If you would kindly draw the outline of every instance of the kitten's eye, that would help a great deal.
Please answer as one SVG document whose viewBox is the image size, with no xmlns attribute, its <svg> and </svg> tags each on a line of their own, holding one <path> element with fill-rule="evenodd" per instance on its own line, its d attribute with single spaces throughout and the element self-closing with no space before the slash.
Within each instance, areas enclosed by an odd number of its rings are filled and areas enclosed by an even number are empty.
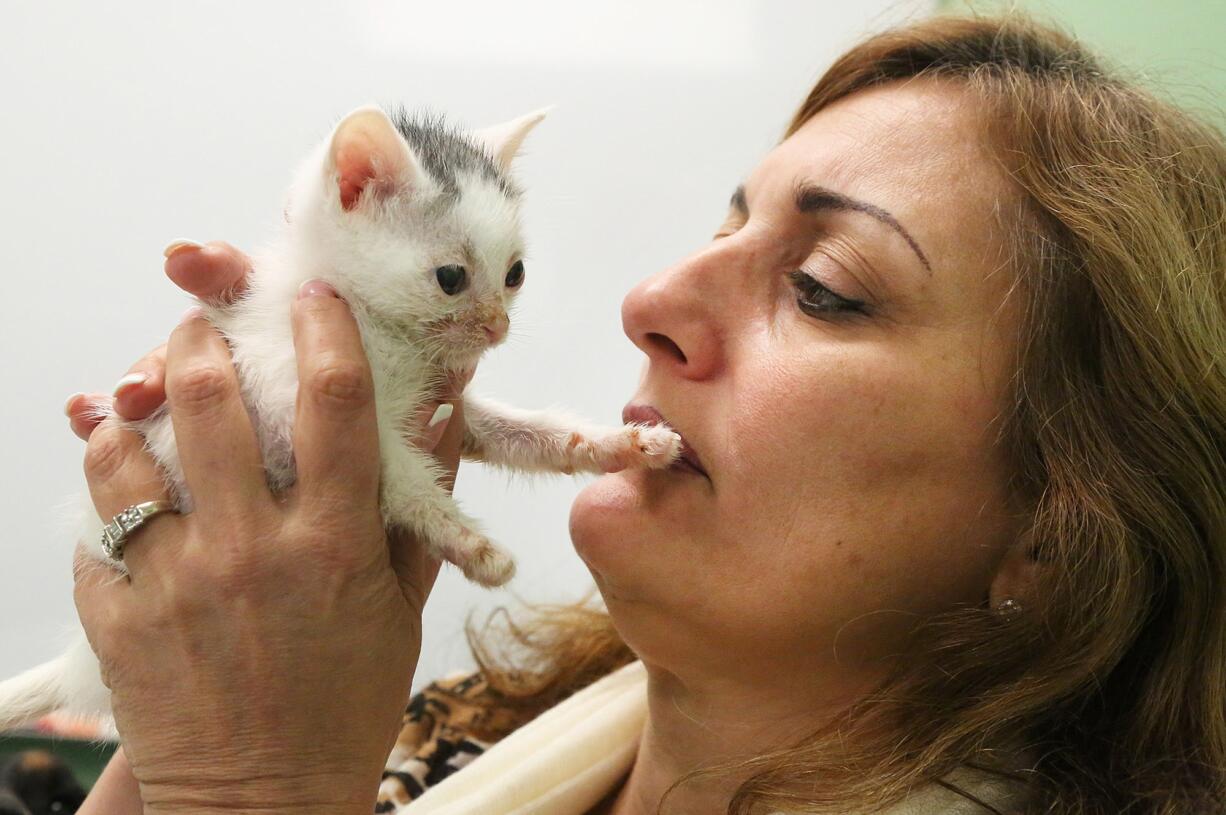
<svg viewBox="0 0 1226 815">
<path fill-rule="evenodd" d="M 507 287 L 514 288 L 522 284 L 524 277 L 524 266 L 522 261 L 518 261 L 512 265 L 505 278 L 505 284 Z"/>
<path fill-rule="evenodd" d="M 438 268 L 435 273 L 437 281 L 444 292 L 449 295 L 454 295 L 464 289 L 467 283 L 467 274 L 464 266 L 454 265 L 447 265 Z"/>
</svg>

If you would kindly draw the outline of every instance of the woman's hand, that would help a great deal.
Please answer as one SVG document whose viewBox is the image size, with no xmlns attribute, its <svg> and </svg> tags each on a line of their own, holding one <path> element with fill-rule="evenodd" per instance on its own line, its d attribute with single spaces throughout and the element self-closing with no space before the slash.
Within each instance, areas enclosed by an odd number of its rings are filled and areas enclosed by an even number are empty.
<svg viewBox="0 0 1226 815">
<path fill-rule="evenodd" d="M 189 516 L 161 515 L 135 534 L 124 552 L 131 579 L 116 580 L 112 571 L 78 559 L 77 606 L 112 693 L 116 720 L 147 812 L 279 811 L 344 813 L 371 812 L 382 766 L 397 733 L 420 648 L 421 612 L 440 565 L 410 538 L 387 542 L 378 510 L 379 460 L 370 376 L 355 324 L 344 303 L 324 284 L 307 285 L 292 309 L 301 388 L 293 437 L 299 481 L 288 495 L 272 496 L 265 486 L 258 450 L 224 341 L 199 315 L 187 315 L 165 348 L 137 364 L 146 375 L 138 401 L 151 410 L 164 380 L 184 471 L 197 506 Z M 92 497 L 101 517 L 109 517 L 131 504 L 162 497 L 161 478 L 136 435 L 107 420 L 92 428 L 86 466 Z M 168 273 L 231 263 L 246 269 L 242 256 L 226 247 L 180 249 L 168 259 Z M 452 419 L 439 446 L 457 459 L 461 423 Z M 91 430 L 75 415 L 79 431 Z M 241 284 L 240 273 L 225 288 Z"/>
<path fill-rule="evenodd" d="M 123 418 L 133 420 L 145 419 L 166 400 L 164 383 L 166 348 L 164 343 L 132 366 L 124 377 L 119 380 L 110 396 L 102 394 L 73 394 L 64 406 L 73 430 L 82 440 L 87 440 L 103 414 L 111 408 Z M 187 241 L 178 241 L 167 247 L 165 269 L 167 276 L 181 288 L 203 300 L 219 304 L 228 303 L 245 290 L 251 263 L 247 256 L 228 244 L 217 242 L 203 245 Z"/>
</svg>

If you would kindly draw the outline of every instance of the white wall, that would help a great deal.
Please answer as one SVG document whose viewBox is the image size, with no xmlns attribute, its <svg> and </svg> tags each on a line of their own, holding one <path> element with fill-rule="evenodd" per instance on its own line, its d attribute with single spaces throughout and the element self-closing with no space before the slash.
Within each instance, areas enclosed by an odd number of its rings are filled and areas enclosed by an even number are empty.
<svg viewBox="0 0 1226 815">
<path fill-rule="evenodd" d="M 0 225 L 0 274 L 6 282 L 0 336 L 4 397 L 0 405 L 0 519 L 0 677 L 56 654 L 74 619 L 70 573 L 71 542 L 57 526 L 55 506 L 79 488 L 82 445 L 68 430 L 60 405 L 74 391 L 107 390 L 133 360 L 163 339 L 188 303 L 163 276 L 161 250 L 172 238 L 218 239 L 253 248 L 280 215 L 281 196 L 293 163 L 343 112 L 368 101 L 429 105 L 475 127 L 552 103 L 558 108 L 530 138 L 517 172 L 527 190 L 528 276 L 511 342 L 488 357 L 473 387 L 524 406 L 564 405 L 613 424 L 634 388 L 641 356 L 620 331 L 619 301 L 632 284 L 704 243 L 722 219 L 731 190 L 775 140 L 811 82 L 836 54 L 865 32 L 929 10 L 929 0 L 828 3 L 797 0 L 532 0 L 431 4 L 369 0 L 354 2 L 173 3 L 149 1 L 78 3 L 8 2 L 0 13 Z M 520 574 L 509 591 L 488 592 L 464 583 L 448 565 L 427 608 L 425 652 L 415 685 L 470 662 L 461 633 L 465 612 L 514 600 L 561 601 L 580 597 L 592 581 L 567 541 L 567 514 L 579 480 L 515 481 L 465 465 L 456 496 L 519 556 Z"/>
</svg>

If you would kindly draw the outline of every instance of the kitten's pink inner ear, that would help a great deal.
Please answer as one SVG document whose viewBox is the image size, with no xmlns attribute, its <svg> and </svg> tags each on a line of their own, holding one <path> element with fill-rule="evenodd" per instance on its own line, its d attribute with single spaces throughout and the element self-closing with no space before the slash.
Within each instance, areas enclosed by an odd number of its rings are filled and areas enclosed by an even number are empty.
<svg viewBox="0 0 1226 815">
<path fill-rule="evenodd" d="M 374 184 L 373 190 L 378 188 L 378 174 L 375 168 L 375 161 L 366 146 L 355 143 L 345 145 L 338 150 L 335 159 L 338 177 L 339 194 L 342 207 L 346 211 L 351 210 L 357 205 L 363 191 Z"/>
<path fill-rule="evenodd" d="M 364 194 L 368 197 L 386 195 L 409 183 L 413 172 L 413 161 L 404 142 L 386 115 L 376 108 L 364 108 L 349 115 L 337 128 L 332 140 L 331 151 L 332 162 L 335 169 L 341 206 L 347 211 L 357 206 Z"/>
</svg>

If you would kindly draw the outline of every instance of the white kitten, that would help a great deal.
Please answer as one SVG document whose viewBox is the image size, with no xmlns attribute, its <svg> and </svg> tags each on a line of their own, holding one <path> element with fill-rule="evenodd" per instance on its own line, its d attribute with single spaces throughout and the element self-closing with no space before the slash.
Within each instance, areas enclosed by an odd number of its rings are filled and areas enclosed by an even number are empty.
<svg viewBox="0 0 1226 815">
<path fill-rule="evenodd" d="M 541 111 L 477 133 L 462 134 L 435 118 L 413 118 L 367 106 L 350 113 L 303 164 L 291 189 L 283 233 L 270 249 L 256 256 L 247 292 L 232 307 L 205 307 L 207 317 L 227 337 L 262 450 L 269 486 L 278 491 L 295 482 L 291 434 L 298 383 L 289 308 L 301 284 L 314 277 L 330 282 L 348 303 L 360 327 L 374 382 L 382 464 L 381 507 L 387 526 L 410 529 L 432 553 L 459 566 L 469 578 L 485 586 L 503 585 L 515 572 L 512 557 L 481 534 L 441 486 L 439 465 L 404 439 L 405 424 L 448 373 L 471 369 L 485 349 L 502 341 L 508 328 L 507 310 L 524 281 L 518 189 L 507 173 L 524 137 L 545 115 Z M 523 471 L 606 472 L 629 466 L 666 467 L 680 454 L 681 438 L 663 426 L 596 427 L 552 412 L 515 410 L 465 393 L 464 456 Z M 0 684 L 0 730 L 64 707 L 80 713 L 109 713 L 109 692 L 101 682 L 96 660 L 83 636 L 69 653 Z M 167 413 L 164 408 L 145 421 L 132 423 L 164 470 L 180 510 L 192 510 Z M 100 561 L 102 523 L 89 505 L 81 538 Z"/>
</svg>

